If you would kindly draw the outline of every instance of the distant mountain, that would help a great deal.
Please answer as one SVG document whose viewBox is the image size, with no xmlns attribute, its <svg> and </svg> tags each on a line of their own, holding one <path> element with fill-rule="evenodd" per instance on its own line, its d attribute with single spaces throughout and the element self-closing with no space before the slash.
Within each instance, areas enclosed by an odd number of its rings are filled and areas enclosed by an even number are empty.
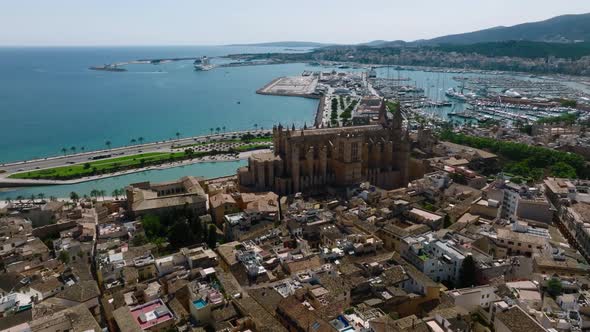
<svg viewBox="0 0 590 332">
<path fill-rule="evenodd" d="M 322 47 L 334 45 L 335 44 L 330 44 L 314 42 L 298 41 L 281 41 L 277 42 L 265 42 L 261 43 L 241 44 L 232 44 L 227 46 L 238 46 L 267 47 Z"/>
<path fill-rule="evenodd" d="M 583 41 L 590 42 L 590 13 L 585 14 L 569 15 L 558 16 L 547 20 L 521 24 L 509 27 L 498 27 L 466 33 L 444 36 L 426 40 L 421 40 L 413 43 L 421 45 L 452 44 L 468 44 L 505 41 L 514 40 L 522 40 L 544 42 L 558 42 L 567 43 Z"/>
<path fill-rule="evenodd" d="M 373 41 L 357 44 L 360 46 L 361 46 L 380 47 L 391 42 L 384 40 L 373 40 Z"/>
</svg>

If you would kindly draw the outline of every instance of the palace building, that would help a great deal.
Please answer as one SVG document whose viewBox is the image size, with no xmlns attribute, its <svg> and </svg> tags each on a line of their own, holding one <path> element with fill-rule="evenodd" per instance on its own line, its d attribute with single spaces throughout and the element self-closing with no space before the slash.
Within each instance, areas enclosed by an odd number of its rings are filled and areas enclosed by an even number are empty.
<svg viewBox="0 0 590 332">
<path fill-rule="evenodd" d="M 249 158 L 248 166 L 238 169 L 239 184 L 245 189 L 253 191 L 264 191 L 271 190 L 281 195 L 287 195 L 309 190 L 321 190 L 327 186 L 340 187 L 350 186 L 366 181 L 385 189 L 392 189 L 407 186 L 410 143 L 408 132 L 402 128 L 403 119 L 399 111 L 394 114 L 387 112 L 383 104 L 378 124 L 349 127 L 304 129 L 286 128 L 281 125 L 273 127 L 274 152 L 254 154 Z"/>
</svg>

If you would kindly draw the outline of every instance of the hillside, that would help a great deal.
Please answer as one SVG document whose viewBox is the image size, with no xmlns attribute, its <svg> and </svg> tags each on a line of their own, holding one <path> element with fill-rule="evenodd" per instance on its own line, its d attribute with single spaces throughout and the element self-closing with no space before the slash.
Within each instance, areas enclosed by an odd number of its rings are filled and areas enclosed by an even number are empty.
<svg viewBox="0 0 590 332">
<path fill-rule="evenodd" d="M 584 56 L 590 55 L 590 43 L 573 43 L 569 44 L 526 41 L 503 41 L 501 42 L 490 42 L 465 45 L 461 44 L 444 44 L 432 47 L 434 49 L 446 52 L 456 52 L 464 54 L 473 53 L 492 57 L 509 56 L 507 57 L 538 58 L 546 58 L 552 56 L 559 58 L 578 59 Z"/>
<path fill-rule="evenodd" d="M 455 44 L 468 44 L 515 40 L 523 40 L 545 42 L 568 42 L 583 41 L 590 42 L 590 13 L 585 14 L 558 16 L 547 20 L 521 24 L 509 27 L 498 27 L 466 33 L 443 36 L 428 40 L 417 41 L 416 43 L 420 45 Z"/>
</svg>

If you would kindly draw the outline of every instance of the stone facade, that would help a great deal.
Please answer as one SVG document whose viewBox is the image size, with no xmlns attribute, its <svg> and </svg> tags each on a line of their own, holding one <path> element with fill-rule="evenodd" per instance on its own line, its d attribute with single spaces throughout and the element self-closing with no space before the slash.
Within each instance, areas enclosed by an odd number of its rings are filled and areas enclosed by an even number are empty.
<svg viewBox="0 0 590 332">
<path fill-rule="evenodd" d="M 402 115 L 398 112 L 388 120 L 384 112 L 381 117 L 381 124 L 374 125 L 333 128 L 300 129 L 279 127 L 273 128 L 274 152 L 253 155 L 249 159 L 248 166 L 238 170 L 239 183 L 244 188 L 255 191 L 272 190 L 283 196 L 307 190 L 320 190 L 326 186 L 347 186 L 366 181 L 385 189 L 393 189 L 406 186 L 408 182 L 408 168 L 410 147 L 408 134 L 402 127 Z"/>
</svg>

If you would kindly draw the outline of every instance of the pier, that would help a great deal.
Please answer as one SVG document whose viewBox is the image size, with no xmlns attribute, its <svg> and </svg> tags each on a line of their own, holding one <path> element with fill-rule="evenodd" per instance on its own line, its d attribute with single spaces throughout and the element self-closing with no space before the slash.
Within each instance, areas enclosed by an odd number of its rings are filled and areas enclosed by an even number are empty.
<svg viewBox="0 0 590 332">
<path fill-rule="evenodd" d="M 174 58 L 164 58 L 146 59 L 142 59 L 120 62 L 108 64 L 105 64 L 101 66 L 93 66 L 89 67 L 90 70 L 109 71 L 118 72 L 122 72 L 127 70 L 119 67 L 123 66 L 135 64 L 151 64 L 155 65 L 172 62 L 181 61 L 194 61 L 201 58 L 197 57 L 176 57 Z"/>
</svg>

